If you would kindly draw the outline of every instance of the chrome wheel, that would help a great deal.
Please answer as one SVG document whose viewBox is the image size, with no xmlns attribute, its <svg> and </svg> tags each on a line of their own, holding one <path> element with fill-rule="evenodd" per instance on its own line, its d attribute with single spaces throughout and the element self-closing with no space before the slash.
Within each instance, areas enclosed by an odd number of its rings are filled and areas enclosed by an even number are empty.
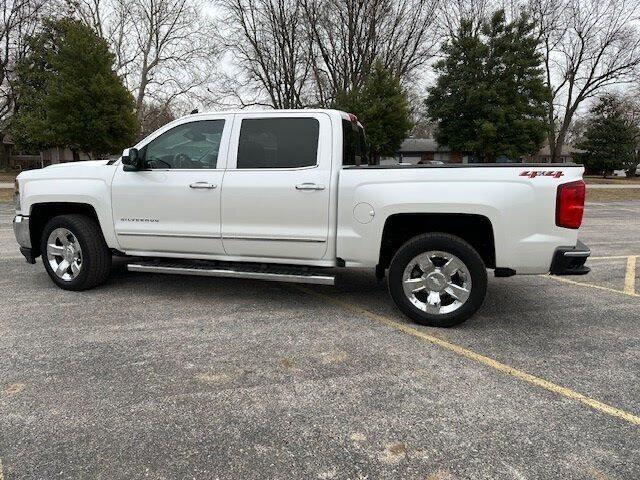
<svg viewBox="0 0 640 480">
<path fill-rule="evenodd" d="M 443 251 L 428 251 L 415 257 L 409 262 L 404 270 L 402 280 L 404 293 L 409 301 L 420 310 L 430 314 L 446 314 L 456 311 L 468 300 L 472 287 L 471 276 L 468 268 L 457 256 Z"/>
<path fill-rule="evenodd" d="M 47 260 L 52 270 L 57 277 L 65 281 L 70 281 L 76 278 L 79 274 L 82 268 L 82 249 L 75 235 L 69 230 L 65 228 L 57 228 L 50 233 L 47 242 Z"/>
</svg>

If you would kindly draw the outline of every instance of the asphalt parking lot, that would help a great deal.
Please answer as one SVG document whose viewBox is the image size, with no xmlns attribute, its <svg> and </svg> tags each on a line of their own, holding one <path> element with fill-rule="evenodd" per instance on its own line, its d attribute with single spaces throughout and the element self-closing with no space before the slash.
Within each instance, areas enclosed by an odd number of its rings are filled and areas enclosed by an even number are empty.
<svg viewBox="0 0 640 480">
<path fill-rule="evenodd" d="M 590 275 L 565 281 L 543 276 L 491 279 L 486 304 L 472 320 L 458 328 L 443 330 L 412 325 L 394 309 L 384 287 L 365 271 L 348 273 L 339 287 L 299 287 L 265 282 L 129 273 L 117 267 L 107 285 L 86 293 L 62 292 L 49 281 L 41 263 L 31 267 L 20 257 L 11 228 L 12 211 L 6 203 L 0 209 L 0 480 L 29 478 L 180 479 L 192 478 L 251 479 L 317 478 L 514 479 L 640 479 L 640 265 L 634 265 L 640 252 L 640 202 L 589 204 L 581 237 L 593 250 Z"/>
</svg>

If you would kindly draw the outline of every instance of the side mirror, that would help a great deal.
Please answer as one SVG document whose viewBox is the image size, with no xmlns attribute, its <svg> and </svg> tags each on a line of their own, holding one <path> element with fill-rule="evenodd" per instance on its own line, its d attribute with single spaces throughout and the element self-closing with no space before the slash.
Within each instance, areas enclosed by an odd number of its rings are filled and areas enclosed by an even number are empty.
<svg viewBox="0 0 640 480">
<path fill-rule="evenodd" d="M 122 162 L 125 171 L 133 171 L 141 169 L 141 158 L 139 152 L 136 148 L 128 148 L 123 150 L 122 158 Z"/>
</svg>

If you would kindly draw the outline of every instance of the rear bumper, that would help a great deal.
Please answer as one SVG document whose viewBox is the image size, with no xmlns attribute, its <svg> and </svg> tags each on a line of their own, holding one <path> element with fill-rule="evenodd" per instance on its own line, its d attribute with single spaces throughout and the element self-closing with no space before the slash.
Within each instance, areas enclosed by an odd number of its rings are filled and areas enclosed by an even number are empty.
<svg viewBox="0 0 640 480">
<path fill-rule="evenodd" d="M 28 263 L 35 264 L 35 259 L 33 255 L 31 241 L 29 216 L 17 215 L 16 216 L 13 221 L 13 228 L 16 239 L 20 247 L 20 251 L 26 259 Z"/>
<path fill-rule="evenodd" d="M 590 268 L 584 265 L 587 259 L 590 255 L 590 250 L 585 244 L 578 240 L 576 245 L 572 247 L 558 247 L 554 254 L 550 269 L 551 275 L 584 275 L 590 272 Z"/>
</svg>

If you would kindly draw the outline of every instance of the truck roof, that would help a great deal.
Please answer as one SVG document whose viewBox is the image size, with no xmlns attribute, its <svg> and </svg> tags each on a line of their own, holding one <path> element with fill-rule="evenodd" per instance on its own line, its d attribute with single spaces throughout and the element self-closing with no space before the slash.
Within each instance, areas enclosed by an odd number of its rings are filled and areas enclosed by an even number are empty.
<svg viewBox="0 0 640 480">
<path fill-rule="evenodd" d="M 298 113 L 319 113 L 338 114 L 346 118 L 350 113 L 334 109 L 236 109 L 234 110 L 222 110 L 218 111 L 214 110 L 206 111 L 185 115 L 181 118 L 193 116 L 212 114 L 242 114 L 249 113 L 253 114 L 270 113 L 268 114 L 277 113 L 285 114 Z"/>
</svg>

